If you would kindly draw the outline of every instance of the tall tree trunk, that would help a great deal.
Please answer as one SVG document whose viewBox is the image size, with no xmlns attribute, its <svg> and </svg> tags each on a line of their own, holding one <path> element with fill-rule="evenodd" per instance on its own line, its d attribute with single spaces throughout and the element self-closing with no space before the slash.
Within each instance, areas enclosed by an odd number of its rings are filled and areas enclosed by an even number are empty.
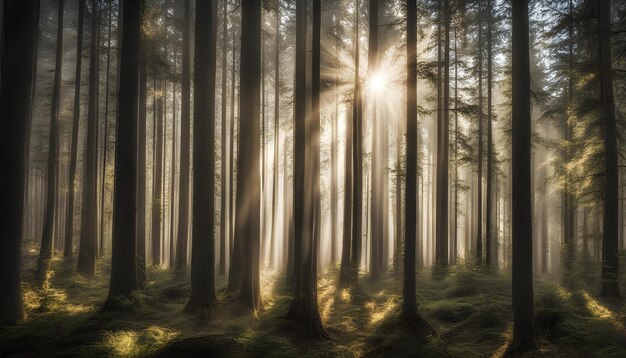
<svg viewBox="0 0 626 358">
<path fill-rule="evenodd" d="M 457 33 L 458 23 L 455 23 L 454 34 L 454 150 L 453 148 L 454 162 L 454 213 L 453 217 L 454 223 L 453 227 L 451 255 L 450 259 L 452 264 L 456 264 L 458 255 L 458 243 L 459 209 L 459 157 L 459 116 L 458 77 L 459 58 L 458 57 L 458 35 Z M 465 216 L 469 216 L 467 212 Z"/>
<path fill-rule="evenodd" d="M 436 216 L 436 265 L 440 268 L 445 268 L 448 264 L 448 216 L 449 212 L 448 203 L 449 188 L 448 184 L 449 156 L 449 76 L 450 65 L 449 63 L 450 55 L 450 10 L 449 1 L 443 1 L 443 8 L 444 33 L 443 64 L 443 97 L 441 101 L 442 106 L 439 110 L 441 113 L 441 119 L 438 123 L 437 130 L 437 163 Z"/>
<path fill-rule="evenodd" d="M 493 113 L 492 106 L 492 80 L 493 76 L 492 69 L 492 36 L 493 8 L 492 0 L 488 0 L 487 3 L 487 88 L 487 169 L 486 192 L 486 221 L 485 244 L 486 253 L 485 254 L 485 261 L 486 267 L 491 268 L 491 252 L 493 243 L 492 240 L 492 211 L 493 189 L 493 152 L 492 117 Z"/>
<path fill-rule="evenodd" d="M 136 251 L 137 281 L 138 287 L 143 288 L 147 282 L 146 271 L 146 181 L 147 169 L 146 158 L 147 146 L 146 142 L 147 132 L 146 128 L 147 124 L 147 115 L 146 111 L 147 97 L 147 83 L 148 77 L 146 59 L 145 37 L 141 35 L 140 43 L 139 62 L 140 69 L 139 70 L 138 127 L 137 169 L 137 202 L 136 235 Z"/>
<path fill-rule="evenodd" d="M 3 54 L 1 64 L 0 115 L 3 119 L 0 123 L 0 162 L 6 173 L 4 177 L 6 185 L 0 186 L 2 214 L 0 217 L 0 298 L 0 323 L 15 323 L 24 319 L 24 310 L 21 292 L 21 244 L 23 229 L 24 201 L 25 195 L 26 153 L 27 133 L 31 104 L 31 97 L 34 75 L 34 63 L 36 55 L 36 37 L 38 30 L 40 1 L 4 0 L 3 14 L 2 41 Z"/>
<path fill-rule="evenodd" d="M 604 133 L 605 177 L 602 259 L 602 283 L 601 296 L 612 297 L 616 298 L 620 296 L 618 276 L 619 230 L 618 210 L 619 200 L 619 180 L 617 133 L 613 87 L 613 78 L 611 62 L 611 5 L 609 1 L 597 0 L 599 25 L 599 50 L 602 112 Z"/>
<path fill-rule="evenodd" d="M 80 92 L 81 86 L 82 64 L 83 31 L 85 0 L 79 0 L 77 36 L 76 61 L 74 97 L 73 110 L 72 131 L 70 155 L 70 162 L 68 188 L 67 209 L 65 227 L 65 237 L 64 258 L 71 261 L 73 256 L 74 222 L 74 196 L 76 188 L 75 182 L 76 180 L 76 169 L 78 146 L 78 138 L 80 123 Z"/>
<path fill-rule="evenodd" d="M 152 201 L 152 228 L 151 232 L 152 238 L 152 265 L 161 266 L 161 224 L 163 209 L 163 195 L 162 190 L 163 168 L 163 148 L 164 126 L 164 104 L 162 92 L 163 88 L 163 80 L 157 80 L 155 75 L 155 81 L 156 87 L 155 91 L 156 111 L 156 126 L 153 130 L 153 139 L 155 142 L 155 151 L 154 173 Z"/>
<path fill-rule="evenodd" d="M 222 42 L 221 83 L 221 158 L 220 162 L 221 172 L 220 186 L 221 184 L 220 197 L 220 242 L 219 265 L 219 275 L 224 277 L 226 268 L 226 243 L 227 217 L 226 213 L 227 205 L 227 198 L 226 194 L 227 184 L 227 170 L 226 161 L 227 157 L 226 153 L 227 147 L 226 136 L 227 118 L 226 120 L 227 110 L 227 97 L 226 93 L 227 89 L 227 53 L 228 49 L 227 28 L 227 0 L 222 1 L 223 12 L 222 25 Z"/>
<path fill-rule="evenodd" d="M 338 78 L 339 74 L 337 70 L 335 71 L 334 88 L 334 112 L 331 125 L 331 204 L 331 227 L 330 248 L 331 252 L 330 257 L 330 261 L 331 267 L 335 267 L 337 260 L 337 224 L 338 177 L 338 120 L 339 112 L 338 97 L 339 93 L 338 88 Z M 333 16 L 333 26 L 335 39 L 335 61 L 338 62 L 338 43 L 336 31 L 337 23 L 336 16 Z"/>
<path fill-rule="evenodd" d="M 531 131 L 530 86 L 529 33 L 528 0 L 520 0 L 512 3 L 512 130 L 512 196 L 513 202 L 512 223 L 513 243 L 512 298 L 514 323 L 511 349 L 515 351 L 530 349 L 534 347 L 533 306 L 532 227 L 531 193 Z"/>
<path fill-rule="evenodd" d="M 353 144 L 352 149 L 353 163 L 353 187 L 352 202 L 353 206 L 351 253 L 350 259 L 351 265 L 349 281 L 354 283 L 357 282 L 360 269 L 362 242 L 362 206 L 363 194 L 362 190 L 363 184 L 363 150 L 362 146 L 363 142 L 362 119 L 362 101 L 360 77 L 359 73 L 360 43 L 359 27 L 360 25 L 360 1 L 356 0 L 356 7 L 355 66 L 355 84 L 353 104 Z"/>
<path fill-rule="evenodd" d="M 173 269 L 176 265 L 175 240 L 176 212 L 176 185 L 177 143 L 176 116 L 177 103 L 176 96 L 176 81 L 172 81 L 172 141 L 171 162 L 170 193 L 170 215 L 169 252 L 170 252 L 169 259 L 169 267 Z M 173 66 L 174 72 L 176 72 L 176 53 L 175 50 L 173 55 L 174 59 Z"/>
<path fill-rule="evenodd" d="M 383 220 L 382 193 L 383 189 L 382 176 L 383 167 L 382 148 L 382 120 L 378 118 L 375 94 L 369 98 L 372 98 L 372 113 L 371 117 L 373 130 L 372 135 L 372 142 L 371 199 L 371 205 L 370 216 L 372 233 L 370 242 L 371 246 L 370 253 L 370 277 L 376 281 L 379 277 L 380 273 L 382 256 L 380 250 L 383 237 Z M 369 32 L 368 55 L 368 76 L 370 79 L 377 75 L 378 67 L 378 28 L 379 4 L 378 0 L 370 0 L 369 5 Z"/>
<path fill-rule="evenodd" d="M 416 322 L 419 318 L 417 307 L 416 284 L 415 272 L 416 266 L 416 239 L 419 228 L 416 221 L 412 218 L 417 218 L 417 189 L 418 155 L 417 94 L 417 7 L 416 0 L 407 0 L 407 123 L 407 132 L 405 186 L 405 214 L 406 220 L 405 231 L 403 288 L 401 318 L 408 322 Z"/>
<path fill-rule="evenodd" d="M 570 180 L 566 178 L 562 195 L 562 209 L 563 213 L 562 222 L 563 243 L 565 247 L 563 258 L 563 267 L 561 281 L 567 287 L 572 285 L 571 274 L 576 248 L 574 237 L 574 213 L 573 196 L 571 193 Z M 573 13 L 574 9 L 572 0 L 569 0 L 568 43 L 568 60 L 569 64 L 568 73 L 568 106 L 572 108 L 574 97 L 574 43 L 574 17 Z M 566 143 L 569 143 L 572 139 L 572 126 L 570 126 L 568 115 L 563 120 L 563 136 Z M 571 159 L 571 154 L 569 148 L 563 149 L 564 161 L 567 164 Z"/>
<path fill-rule="evenodd" d="M 177 268 L 183 268 L 187 266 L 187 254 L 189 219 L 189 206 L 190 156 L 190 0 L 184 0 L 183 33 L 182 64 L 181 89 L 181 133 L 179 195 L 179 223 L 177 237 Z"/>
<path fill-rule="evenodd" d="M 89 83 L 89 97 L 85 154 L 83 193 L 83 216 L 81 222 L 81 228 L 80 245 L 77 266 L 77 271 L 88 276 L 93 276 L 95 273 L 95 262 L 98 250 L 97 243 L 98 234 L 97 227 L 98 218 L 97 209 L 97 152 L 97 118 L 98 104 L 96 99 L 99 77 L 97 72 L 98 68 L 99 55 L 97 37 L 99 30 L 99 6 L 96 0 L 92 0 L 92 14 Z"/>
<path fill-rule="evenodd" d="M 196 5 L 194 76 L 194 95 L 193 160 L 194 174 L 193 178 L 192 223 L 191 295 L 186 309 L 209 309 L 216 300 L 215 291 L 214 268 L 214 182 L 215 160 L 214 156 L 215 144 L 214 136 L 215 130 L 215 89 L 216 61 L 217 1 L 200 1 Z"/>
<path fill-rule="evenodd" d="M 478 69 L 478 134 L 477 183 L 477 218 L 476 223 L 477 227 L 476 242 L 476 262 L 478 265 L 482 265 L 483 257 L 483 199 L 483 147 L 483 135 L 484 137 L 483 129 L 484 123 L 483 112 L 484 108 L 483 101 L 483 59 L 482 52 L 483 44 L 482 25 L 482 20 L 479 18 L 478 27 L 478 59 L 477 63 Z M 482 17 L 483 6 L 479 5 L 480 18 Z"/>
<path fill-rule="evenodd" d="M 116 141 L 115 180 L 116 186 L 114 194 L 112 251 L 111 268 L 111 278 L 109 294 L 110 303 L 115 302 L 114 297 L 122 295 L 127 297 L 138 288 L 137 281 L 137 271 L 135 251 L 136 237 L 137 174 L 137 146 L 138 101 L 140 42 L 140 26 L 144 3 L 143 0 L 122 2 L 122 19 L 119 85 L 118 97 L 119 109 L 117 116 Z"/>
<path fill-rule="evenodd" d="M 275 263 L 275 259 L 276 225 L 276 208 L 278 199 L 279 159 L 280 129 L 280 48 L 280 3 L 276 2 L 276 17 L 275 50 L 274 97 L 274 157 L 272 191 L 272 204 L 271 225 L 272 229 L 270 238 L 269 267 L 273 268 Z"/>
<path fill-rule="evenodd" d="M 109 84 L 110 74 L 111 40 L 112 14 L 112 0 L 110 0 L 109 3 L 108 19 L 107 50 L 105 96 L 105 110 L 104 115 L 105 121 L 103 143 L 102 175 L 101 198 L 101 205 L 100 210 L 101 214 L 100 221 L 100 247 L 99 254 L 101 257 L 104 255 L 105 225 L 106 180 L 106 176 L 109 130 Z"/>
<path fill-rule="evenodd" d="M 235 160 L 234 162 L 235 136 L 236 125 L 235 110 L 236 103 L 235 92 L 236 57 L 235 44 L 235 37 L 236 39 L 235 31 L 233 31 L 232 40 L 231 79 L 230 86 L 231 95 L 230 118 L 230 125 L 229 152 L 230 156 L 229 165 L 229 179 L 230 177 L 229 186 L 229 258 L 232 258 L 234 238 L 234 195 L 235 183 L 234 168 Z M 232 21 L 234 29 L 234 21 Z M 232 266 L 232 261 L 229 262 Z"/>
<path fill-rule="evenodd" d="M 57 186 L 58 174 L 57 169 L 59 160 L 59 115 L 63 52 L 63 32 L 64 0 L 59 0 L 58 7 L 56 46 L 55 73 L 52 91 L 49 141 L 48 147 L 47 172 L 47 182 L 46 205 L 44 216 L 44 226 L 38 261 L 37 279 L 41 285 L 46 278 L 46 274 L 50 267 L 50 261 L 52 257 L 52 251 L 54 227 L 54 221 L 57 193 Z"/>
<path fill-rule="evenodd" d="M 242 0 L 241 45 L 240 80 L 246 86 L 241 86 L 241 92 L 240 120 L 246 129 L 239 132 L 237 195 L 237 210 L 235 230 L 235 242 L 240 241 L 245 263 L 242 268 L 239 300 L 255 312 L 262 306 L 260 294 L 259 280 L 260 218 L 260 170 L 259 166 L 260 156 L 259 150 L 260 144 L 259 126 L 260 102 L 260 66 L 261 28 L 261 5 L 259 1 L 253 0 Z"/>
<path fill-rule="evenodd" d="M 298 296 L 302 291 L 303 248 L 308 241 L 310 233 L 307 229 L 306 214 L 307 204 L 306 199 L 308 194 L 305 186 L 306 164 L 306 127 L 307 123 L 306 102 L 306 55 L 307 23 L 307 1 L 299 0 L 296 4 L 295 83 L 294 93 L 295 97 L 294 154 L 294 193 L 293 197 L 295 238 L 293 246 L 293 265 L 294 293 Z M 293 301 L 289 315 L 293 314 L 295 319 L 299 319 L 299 301 Z"/>
<path fill-rule="evenodd" d="M 303 171 L 296 177 L 303 180 L 302 186 L 304 195 L 293 202 L 303 213 L 303 225 L 298 233 L 296 249 L 300 250 L 299 259 L 295 264 L 297 273 L 294 297 L 289 310 L 288 317 L 302 325 L 303 332 L 306 337 L 328 337 L 322 324 L 317 301 L 317 252 L 321 212 L 320 207 L 319 175 L 320 121 L 320 48 L 321 20 L 321 0 L 313 0 L 312 41 L 312 111 L 310 121 L 305 116 L 297 117 L 296 124 L 305 125 L 298 134 L 304 134 L 296 138 L 296 148 L 305 149 L 304 154 L 307 160 L 303 167 L 299 166 Z M 300 42 L 306 38 L 306 1 L 301 0 L 296 3 L 297 51 L 297 59 L 303 60 L 303 51 L 306 45 Z M 297 67 L 296 79 L 297 91 L 296 100 L 299 104 L 298 109 L 305 110 L 299 107 L 305 103 L 304 91 L 306 78 L 303 67 Z M 304 139 L 305 143 L 298 143 L 297 139 Z"/>
<path fill-rule="evenodd" d="M 354 120 L 345 120 L 345 128 L 346 141 L 345 148 L 344 197 L 343 220 L 342 251 L 339 280 L 342 285 L 350 283 L 351 248 L 353 235 L 353 194 L 353 173 L 354 169 L 353 165 L 354 127 Z M 355 88 L 352 111 L 356 108 L 356 81 Z M 347 113 L 346 118 L 353 119 L 353 113 Z"/>
</svg>

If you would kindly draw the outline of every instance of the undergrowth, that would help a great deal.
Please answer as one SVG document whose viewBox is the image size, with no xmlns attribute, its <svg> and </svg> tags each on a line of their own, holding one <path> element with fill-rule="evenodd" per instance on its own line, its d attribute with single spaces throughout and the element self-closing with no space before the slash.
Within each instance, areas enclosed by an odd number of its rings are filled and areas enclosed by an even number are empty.
<svg viewBox="0 0 626 358">
<path fill-rule="evenodd" d="M 93 357 L 191 356 L 202 354 L 216 356 L 308 357 L 325 356 L 354 357 L 470 357 L 503 356 L 512 334 L 511 286 L 509 272 L 495 273 L 459 264 L 434 280 L 431 270 L 423 270 L 418 273 L 418 301 L 421 315 L 438 331 L 437 335 L 427 335 L 398 321 L 401 303 L 401 282 L 390 274 L 374 282 L 363 276 L 357 285 L 345 288 L 336 285 L 337 270 L 332 268 L 318 277 L 319 312 L 331 340 L 307 340 L 299 334 L 298 326 L 285 318 L 291 297 L 284 285 L 284 277 L 272 271 L 262 271 L 264 310 L 256 317 L 237 309 L 225 288 L 225 278 L 217 277 L 219 304 L 205 317 L 183 313 L 190 287 L 188 271 L 150 268 L 148 285 L 129 304 L 133 309 L 110 312 L 100 310 L 108 289 L 109 267 L 105 259 L 98 264 L 99 270 L 94 278 L 86 278 L 75 273 L 71 264 L 58 259 L 53 260 L 52 269 L 42 287 L 37 286 L 29 267 L 34 267 L 34 254 L 26 254 L 23 290 L 28 319 L 17 326 L 0 328 L 0 355 L 52 356 L 61 355 Z M 538 350 L 523 356 L 572 357 L 581 356 L 622 357 L 626 355 L 626 308 L 619 302 L 606 302 L 596 297 L 594 287 L 582 278 L 577 281 L 576 289 L 566 289 L 557 284 L 558 279 L 538 276 L 535 281 L 535 321 Z"/>
</svg>

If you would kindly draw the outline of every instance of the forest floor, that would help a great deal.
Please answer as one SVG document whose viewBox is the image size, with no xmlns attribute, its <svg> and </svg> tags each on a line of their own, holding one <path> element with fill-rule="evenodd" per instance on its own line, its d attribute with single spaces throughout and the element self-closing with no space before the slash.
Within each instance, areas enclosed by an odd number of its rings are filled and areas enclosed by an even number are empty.
<svg viewBox="0 0 626 358">
<path fill-rule="evenodd" d="M 319 308 L 330 340 L 307 340 L 298 334 L 298 328 L 284 318 L 289 307 L 290 295 L 283 285 L 284 277 L 266 269 L 261 278 L 264 309 L 255 318 L 232 304 L 223 288 L 218 293 L 219 304 L 205 317 L 183 313 L 189 291 L 189 273 L 173 270 L 151 269 L 146 289 L 135 296 L 125 312 L 101 313 L 99 308 L 107 294 L 109 267 L 101 261 L 96 278 L 85 279 L 60 259 L 54 260 L 49 282 L 43 289 L 36 289 L 32 272 L 37 251 L 34 247 L 25 247 L 23 292 L 28 319 L 17 326 L 0 329 L 0 356 L 86 356 L 140 356 L 279 357 L 337 356 L 346 357 L 411 357 L 499 357 L 504 355 L 511 337 L 512 325 L 510 273 L 493 274 L 462 265 L 451 268 L 445 277 L 434 279 L 429 269 L 418 273 L 419 310 L 440 334 L 436 337 L 422 337 L 398 322 L 402 284 L 390 273 L 375 283 L 363 276 L 356 287 L 341 289 L 336 286 L 337 269 L 331 269 L 319 276 Z M 595 296 L 598 287 L 587 286 L 583 277 L 579 289 L 568 290 L 554 283 L 554 279 L 539 276 L 535 281 L 535 304 L 538 350 L 522 356 L 568 357 L 587 356 L 626 357 L 626 307 L 620 302 L 605 302 Z M 225 278 L 218 278 L 218 287 L 225 287 Z M 597 285 L 598 280 L 588 279 L 589 285 Z M 582 274 L 591 277 L 592 272 Z"/>
</svg>

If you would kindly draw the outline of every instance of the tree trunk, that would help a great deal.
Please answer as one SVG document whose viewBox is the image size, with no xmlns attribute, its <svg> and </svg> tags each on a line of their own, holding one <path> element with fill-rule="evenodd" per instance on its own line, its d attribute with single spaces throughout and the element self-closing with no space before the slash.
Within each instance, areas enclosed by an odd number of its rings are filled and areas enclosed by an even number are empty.
<svg viewBox="0 0 626 358">
<path fill-rule="evenodd" d="M 271 229 L 269 256 L 269 267 L 273 268 L 275 263 L 275 259 L 276 225 L 276 209 L 278 198 L 279 160 L 280 128 L 280 47 L 280 3 L 277 1 L 276 10 L 276 23 L 275 46 L 275 55 L 274 94 L 274 157 L 272 191 L 272 200 Z"/>
<path fill-rule="evenodd" d="M 163 88 L 163 80 L 157 80 L 155 75 L 155 80 L 156 122 L 156 126 L 153 130 L 153 138 L 156 151 L 154 155 L 155 159 L 153 171 L 154 178 L 152 191 L 152 228 L 151 233 L 152 247 L 152 265 L 161 266 L 161 224 L 163 208 L 163 195 L 162 190 L 163 168 L 163 148 L 164 126 L 164 103 L 162 95 L 160 93 Z"/>
<path fill-rule="evenodd" d="M 301 135 L 296 137 L 296 148 L 300 149 L 299 153 L 307 156 L 303 166 L 298 166 L 303 172 L 296 171 L 296 177 L 303 181 L 299 187 L 303 188 L 304 200 L 300 197 L 294 201 L 296 207 L 303 215 L 302 226 L 298 232 L 296 250 L 300 250 L 298 255 L 299 259 L 295 264 L 297 275 L 294 296 L 287 317 L 302 325 L 303 332 L 306 337 L 328 337 L 322 324 L 317 301 L 317 252 L 320 222 L 320 193 L 319 182 L 320 168 L 319 159 L 320 137 L 320 58 L 321 0 L 313 0 L 312 41 L 312 111 L 310 121 L 304 116 L 296 116 L 296 124 L 302 126 L 297 133 Z M 296 29 L 297 47 L 296 58 L 300 60 L 304 59 L 304 51 L 306 44 L 300 41 L 306 39 L 306 1 L 301 0 L 296 3 Z M 305 109 L 301 107 L 306 101 L 305 94 L 306 77 L 305 66 L 296 66 L 296 101 L 298 110 L 305 113 Z M 299 139 L 304 139 L 305 143 L 298 143 Z"/>
<path fill-rule="evenodd" d="M 295 84 L 294 93 L 295 97 L 294 170 L 294 193 L 293 197 L 294 217 L 294 228 L 295 238 L 293 246 L 293 266 L 294 292 L 297 297 L 303 291 L 302 284 L 302 254 L 310 233 L 307 228 L 306 215 L 307 204 L 306 200 L 308 193 L 305 186 L 306 164 L 306 127 L 307 123 L 306 102 L 306 60 L 307 18 L 307 1 L 299 0 L 296 4 L 296 32 L 295 55 Z M 290 310 L 290 314 L 297 306 L 294 301 Z M 293 314 L 298 319 L 297 309 Z"/>
<path fill-rule="evenodd" d="M 493 9 L 492 0 L 488 0 L 487 5 L 487 91 L 487 169 L 486 192 L 486 221 L 485 244 L 486 253 L 485 254 L 485 261 L 486 267 L 491 268 L 491 254 L 493 242 L 492 241 L 492 210 L 493 188 L 493 146 L 492 123 L 492 80 L 493 76 L 492 69 L 492 39 L 493 35 L 492 30 L 493 15 L 492 13 Z"/>
<path fill-rule="evenodd" d="M 483 143 L 483 127 L 484 123 L 483 114 L 484 107 L 483 102 L 483 67 L 482 50 L 483 46 L 482 31 L 482 22 L 479 18 L 478 27 L 478 59 L 477 63 L 478 69 L 478 139 L 477 188 L 477 218 L 476 223 L 477 227 L 476 244 L 476 259 L 477 265 L 482 265 L 483 257 L 483 230 L 483 190 Z M 479 12 L 482 12 L 482 8 L 479 4 Z"/>
<path fill-rule="evenodd" d="M 3 119 L 0 123 L 0 152 L 2 167 L 6 172 L 4 177 L 8 185 L 0 185 L 2 213 L 0 220 L 0 300 L 0 323 L 15 323 L 24 319 L 24 310 L 21 293 L 21 247 L 25 193 L 26 155 L 27 132 L 31 105 L 36 47 L 36 37 L 38 30 L 40 1 L 4 0 L 2 39 L 3 53 L 1 66 L 0 115 Z"/>
<path fill-rule="evenodd" d="M 184 0 L 183 33 L 182 66 L 181 89 L 181 133 L 179 195 L 179 223 L 177 237 L 177 268 L 183 268 L 187 266 L 187 255 L 189 216 L 189 200 L 190 154 L 190 0 Z"/>
<path fill-rule="evenodd" d="M 146 131 L 147 119 L 146 111 L 147 97 L 147 81 L 148 77 L 146 64 L 145 51 L 145 39 L 142 34 L 140 42 L 139 79 L 138 135 L 137 162 L 137 197 L 136 240 L 137 242 L 136 247 L 137 279 L 138 287 L 143 288 L 147 282 L 146 269 L 146 176 L 147 172 L 146 155 L 147 150 L 146 145 L 147 129 Z"/>
<path fill-rule="evenodd" d="M 81 232 L 77 271 L 88 276 L 93 276 L 95 273 L 95 262 L 98 249 L 97 244 L 97 224 L 98 220 L 97 209 L 97 152 L 97 114 L 98 110 L 97 95 L 97 90 L 99 78 L 97 71 L 98 67 L 99 55 L 97 39 L 97 34 L 99 31 L 99 10 L 97 2 L 93 0 L 92 5 L 91 47 L 90 54 L 89 89 L 89 98 L 85 155 L 83 194 L 83 217 L 81 221 Z"/>
<path fill-rule="evenodd" d="M 618 160 L 617 129 L 615 111 L 611 58 L 611 10 L 609 1 L 598 0 L 599 38 L 599 52 L 601 91 L 601 109 L 603 118 L 605 163 L 605 180 L 602 257 L 602 283 L 601 296 L 620 298 L 618 275 L 619 233 L 618 207 L 619 203 L 619 194 L 618 179 L 619 175 Z"/>
<path fill-rule="evenodd" d="M 414 322 L 418 320 L 415 271 L 416 267 L 416 238 L 419 227 L 413 218 L 417 218 L 417 182 L 418 160 L 417 154 L 418 144 L 417 105 L 417 53 L 416 49 L 417 43 L 417 0 L 407 0 L 407 123 L 406 167 L 405 178 L 405 215 L 406 221 L 404 237 L 404 265 L 403 286 L 401 319 L 410 322 Z"/>
<path fill-rule="evenodd" d="M 222 42 L 221 83 L 221 158 L 220 163 L 221 171 L 220 186 L 221 184 L 220 197 L 220 241 L 219 264 L 219 275 L 224 277 L 226 268 L 226 240 L 227 218 L 226 212 L 227 206 L 226 186 L 227 181 L 226 150 L 227 150 L 226 133 L 227 122 L 226 118 L 227 110 L 227 97 L 226 93 L 227 89 L 227 50 L 228 45 L 227 34 L 227 1 L 225 0 L 222 3 L 223 10 L 222 27 Z"/>
<path fill-rule="evenodd" d="M 102 176 L 101 199 L 100 235 L 100 241 L 101 243 L 99 253 L 100 258 L 104 255 L 105 227 L 106 179 L 106 175 L 109 132 L 109 88 L 111 45 L 112 10 L 112 1 L 110 0 L 109 3 L 108 24 L 107 45 L 106 75 L 105 94 L 105 110 L 104 115 L 105 121 L 103 143 Z"/>
<path fill-rule="evenodd" d="M 528 5 L 528 0 L 513 1 L 512 8 L 512 116 L 512 185 L 513 213 L 512 211 L 513 260 L 512 280 L 513 284 L 512 299 L 514 319 L 513 334 L 511 350 L 518 351 L 534 348 L 533 306 L 532 225 L 531 201 L 532 197 L 531 186 L 531 126 L 530 93 L 529 30 Z"/>
<path fill-rule="evenodd" d="M 142 0 L 136 1 L 124 1 L 121 13 L 123 17 L 122 21 L 119 84 L 119 107 L 116 132 L 115 189 L 114 195 L 111 276 L 109 299 L 122 295 L 129 296 L 131 292 L 137 289 L 137 267 L 135 262 L 137 186 L 137 135 L 138 113 L 139 60 L 140 42 L 140 26 L 144 3 Z"/>
<path fill-rule="evenodd" d="M 371 117 L 373 132 L 372 132 L 371 193 L 371 204 L 370 217 L 371 225 L 370 272 L 370 276 L 374 281 L 379 278 L 382 262 L 381 243 L 383 239 L 383 209 L 382 195 L 383 187 L 382 178 L 383 164 L 384 160 L 382 157 L 382 120 L 378 118 L 376 100 L 375 96 L 369 96 L 373 99 Z M 369 5 L 369 32 L 368 55 L 368 76 L 370 79 L 377 75 L 378 67 L 378 28 L 379 4 L 378 0 L 370 0 Z"/>
<path fill-rule="evenodd" d="M 261 5 L 259 1 L 253 0 L 242 0 L 240 81 L 246 86 L 241 86 L 241 94 L 240 119 L 246 130 L 239 131 L 237 195 L 237 207 L 239 211 L 236 216 L 235 235 L 235 242 L 239 241 L 242 249 L 242 256 L 245 260 L 242 270 L 239 300 L 255 312 L 262 306 L 260 294 L 259 280 L 260 212 L 260 161 L 259 144 L 260 84 L 261 13 Z"/>
<path fill-rule="evenodd" d="M 69 176 L 68 187 L 67 208 L 65 228 L 65 237 L 64 258 L 71 261 L 73 256 L 74 222 L 74 195 L 76 188 L 75 182 L 76 180 L 76 169 L 78 146 L 78 138 L 80 123 L 80 92 L 81 86 L 82 64 L 83 31 L 85 0 L 79 0 L 77 36 L 77 46 L 75 80 L 72 129 Z"/>
<path fill-rule="evenodd" d="M 350 256 L 351 267 L 349 271 L 349 281 L 353 283 L 357 282 L 360 269 L 362 242 L 362 204 L 363 194 L 362 190 L 363 184 L 363 164 L 362 145 L 363 141 L 362 122 L 362 101 L 360 77 L 359 73 L 360 43 L 359 27 L 360 25 L 360 1 L 356 0 L 356 7 L 355 65 L 355 84 L 353 104 L 353 144 L 352 148 L 353 164 L 353 181 L 352 208 L 353 214 L 352 225 L 351 258 Z"/>
<path fill-rule="evenodd" d="M 445 268 L 448 264 L 448 202 L 449 188 L 448 184 L 449 156 L 449 76 L 450 65 L 449 63 L 450 55 L 449 51 L 450 45 L 450 10 L 449 1 L 443 1 L 444 34 L 443 85 L 443 97 L 441 103 L 443 107 L 438 110 L 441 112 L 441 121 L 438 122 L 437 131 L 437 157 L 436 226 L 436 266 L 440 268 Z"/>
<path fill-rule="evenodd" d="M 214 138 L 215 130 L 215 89 L 216 61 L 217 1 L 202 1 L 196 3 L 194 89 L 193 165 L 194 171 L 193 179 L 192 222 L 191 294 L 187 306 L 187 310 L 202 309 L 209 309 L 216 300 L 215 291 L 214 268 L 214 200 L 215 142 Z"/>
<path fill-rule="evenodd" d="M 46 205 L 44 216 L 44 226 L 38 261 L 37 277 L 40 284 L 42 284 L 46 278 L 46 274 L 50 267 L 50 261 L 52 257 L 52 251 L 57 192 L 59 145 L 59 115 L 63 52 L 63 30 L 64 0 L 59 0 L 58 7 L 56 47 L 55 72 L 52 93 L 51 106 L 50 129 L 48 149 L 47 172 L 47 182 Z"/>
</svg>

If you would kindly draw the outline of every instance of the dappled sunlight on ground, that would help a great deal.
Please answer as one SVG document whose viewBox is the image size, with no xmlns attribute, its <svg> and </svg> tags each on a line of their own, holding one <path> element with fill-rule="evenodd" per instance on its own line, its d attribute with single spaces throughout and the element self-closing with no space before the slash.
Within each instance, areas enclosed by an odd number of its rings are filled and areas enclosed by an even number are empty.
<svg viewBox="0 0 626 358">
<path fill-rule="evenodd" d="M 114 355 L 122 357 L 129 357 L 149 354 L 163 347 L 178 336 L 180 333 L 156 326 L 151 326 L 144 330 L 140 331 L 133 331 L 123 330 L 111 332 L 107 331 L 104 332 L 100 343 L 106 351 L 114 352 Z"/>
<path fill-rule="evenodd" d="M 214 356 L 319 356 L 372 357 L 407 356 L 440 357 L 504 356 L 512 337 L 511 286 L 509 273 L 495 274 L 471 267 L 453 266 L 445 277 L 435 280 L 428 269 L 418 273 L 418 300 L 420 312 L 439 333 L 439 337 L 423 337 L 397 320 L 401 304 L 402 283 L 393 274 L 383 275 L 377 282 L 361 276 L 357 284 L 346 287 L 337 286 L 337 269 L 328 270 L 318 275 L 318 303 L 323 323 L 332 341 L 309 341 L 300 336 L 298 326 L 285 318 L 292 298 L 283 273 L 267 269 L 261 271 L 260 286 L 264 309 L 256 318 L 245 311 L 231 309 L 236 293 L 226 292 L 227 276 L 216 275 L 218 304 L 205 315 L 190 315 L 183 312 L 189 296 L 189 271 L 151 268 L 148 273 L 150 283 L 145 290 L 132 294 L 137 303 L 136 311 L 105 313 L 98 311 L 108 292 L 109 265 L 106 259 L 99 261 L 96 277 L 89 278 L 76 274 L 73 267 L 58 259 L 53 261 L 51 273 L 43 288 L 36 287 L 31 269 L 35 264 L 36 252 L 26 255 L 23 291 L 28 320 L 10 330 L 0 328 L 0 356 L 14 353 L 41 356 L 53 351 L 63 352 L 68 355 L 125 357 L 146 356 L 172 349 L 192 350 L 196 356 L 215 348 Z M 565 357 L 584 355 L 617 356 L 626 351 L 625 309 L 616 303 L 602 301 L 589 293 L 593 289 L 581 285 L 579 289 L 568 290 L 548 278 L 536 279 L 535 306 L 538 347 L 541 355 Z M 23 341 L 33 342 L 31 337 L 37 337 L 36 342 L 25 347 Z"/>
</svg>

